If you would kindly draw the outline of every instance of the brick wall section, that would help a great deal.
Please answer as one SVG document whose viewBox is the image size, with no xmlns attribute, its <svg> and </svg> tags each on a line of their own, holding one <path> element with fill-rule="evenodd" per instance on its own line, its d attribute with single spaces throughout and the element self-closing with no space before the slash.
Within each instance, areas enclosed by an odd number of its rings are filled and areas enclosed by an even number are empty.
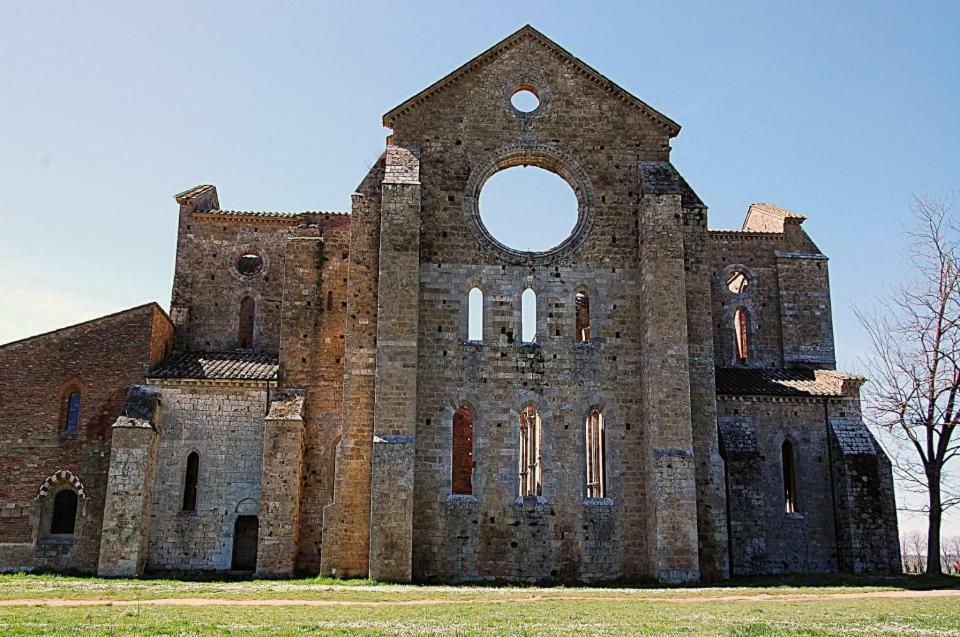
<svg viewBox="0 0 960 637">
<path fill-rule="evenodd" d="M 352 576 L 368 576 L 370 514 L 370 476 L 374 411 L 374 377 L 376 362 L 377 307 L 381 203 L 380 190 L 384 172 L 384 163 L 382 157 L 358 188 L 352 199 L 348 280 L 342 424 L 335 457 L 334 501 L 324 509 L 321 561 L 321 573 L 325 575 Z"/>
<path fill-rule="evenodd" d="M 93 572 L 97 567 L 110 449 L 111 426 L 120 414 L 127 386 L 142 382 L 151 365 L 160 359 L 169 346 L 170 322 L 158 305 L 152 303 L 0 347 L 0 443 L 5 451 L 4 481 L 0 484 L 0 516 L 9 548 L 0 547 L 0 561 L 5 568 L 43 566 Z M 85 487 L 73 543 L 54 546 L 33 545 L 37 533 L 42 540 L 47 531 L 36 528 L 47 499 L 35 500 L 43 480 L 63 468 L 78 476 Z M 61 393 L 71 383 L 81 391 L 80 426 L 76 435 L 62 434 L 63 404 Z"/>
</svg>

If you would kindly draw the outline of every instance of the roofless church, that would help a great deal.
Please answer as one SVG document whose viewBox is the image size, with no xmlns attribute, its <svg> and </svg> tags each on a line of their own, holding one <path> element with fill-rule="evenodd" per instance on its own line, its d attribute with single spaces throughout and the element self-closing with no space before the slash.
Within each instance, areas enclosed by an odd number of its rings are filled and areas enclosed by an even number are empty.
<svg viewBox="0 0 960 637">
<path fill-rule="evenodd" d="M 836 370 L 827 259 L 804 230 L 804 216 L 769 203 L 752 204 L 740 230 L 709 230 L 707 208 L 669 160 L 678 126 L 528 25 L 387 113 L 387 148 L 353 193 L 351 212 L 271 213 L 222 209 L 215 186 L 201 185 L 180 193 L 175 271 L 169 313 L 152 303 L 0 347 L 0 443 L 4 451 L 0 499 L 0 569 L 71 569 L 108 576 L 136 576 L 145 572 L 248 571 L 267 578 L 306 573 L 417 582 L 658 580 L 671 583 L 785 572 L 900 572 L 891 466 L 860 418 L 860 378 Z M 545 251 L 523 251 L 498 240 L 480 217 L 478 199 L 489 177 L 517 166 L 535 166 L 561 177 L 576 196 L 577 218 L 569 237 Z M 529 109 L 513 105 L 518 91 L 536 99 Z"/>
</svg>

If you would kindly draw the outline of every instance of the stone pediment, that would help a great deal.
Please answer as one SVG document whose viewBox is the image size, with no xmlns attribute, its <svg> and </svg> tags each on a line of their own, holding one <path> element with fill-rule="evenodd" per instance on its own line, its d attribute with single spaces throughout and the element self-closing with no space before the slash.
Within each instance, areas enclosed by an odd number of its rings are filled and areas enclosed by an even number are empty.
<svg viewBox="0 0 960 637">
<path fill-rule="evenodd" d="M 396 119 L 415 109 L 444 91 L 448 87 L 457 83 L 463 78 L 475 73 L 481 68 L 523 42 L 533 41 L 545 49 L 562 63 L 571 67 L 613 96 L 635 107 L 654 122 L 666 130 L 671 138 L 680 132 L 680 125 L 656 110 L 606 77 L 576 57 L 552 40 L 529 25 L 525 26 L 410 98 L 388 112 L 383 117 L 384 127 L 393 128 Z"/>
</svg>

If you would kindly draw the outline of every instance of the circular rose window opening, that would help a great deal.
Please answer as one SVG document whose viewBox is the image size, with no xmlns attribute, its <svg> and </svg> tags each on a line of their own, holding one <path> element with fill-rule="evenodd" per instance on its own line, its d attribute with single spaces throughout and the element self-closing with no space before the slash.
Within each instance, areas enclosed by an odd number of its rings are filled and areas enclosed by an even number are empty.
<svg viewBox="0 0 960 637">
<path fill-rule="evenodd" d="M 526 86 L 521 86 L 514 91 L 510 101 L 514 108 L 522 113 L 531 113 L 540 107 L 540 99 L 536 92 L 533 88 Z"/>
<path fill-rule="evenodd" d="M 573 232 L 578 222 L 578 202 L 574 191 L 564 179 L 549 170 L 533 166 L 515 166 L 497 172 L 486 181 L 479 195 L 478 202 L 480 218 L 484 226 L 493 238 L 509 248 L 525 252 L 545 252 L 563 243 Z"/>
<path fill-rule="evenodd" d="M 263 260 L 260 255 L 253 253 L 244 253 L 239 258 L 236 266 L 239 273 L 244 276 L 254 276 L 260 273 L 263 269 Z"/>
</svg>

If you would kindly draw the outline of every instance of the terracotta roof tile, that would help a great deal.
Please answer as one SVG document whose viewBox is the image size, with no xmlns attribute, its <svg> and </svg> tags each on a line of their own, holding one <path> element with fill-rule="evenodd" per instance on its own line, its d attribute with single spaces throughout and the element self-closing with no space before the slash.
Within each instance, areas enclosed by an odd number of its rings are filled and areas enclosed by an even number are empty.
<svg viewBox="0 0 960 637">
<path fill-rule="evenodd" d="M 277 355 L 264 354 L 239 351 L 237 352 L 188 352 L 173 355 L 148 374 L 148 378 L 167 379 L 246 380 L 276 380 L 279 366 Z"/>
<path fill-rule="evenodd" d="M 813 370 L 793 370 L 736 368 L 718 368 L 716 375 L 717 395 L 761 395 L 784 396 L 821 396 L 826 397 L 843 395 L 835 384 L 825 382 L 822 378 L 818 380 Z"/>
</svg>

